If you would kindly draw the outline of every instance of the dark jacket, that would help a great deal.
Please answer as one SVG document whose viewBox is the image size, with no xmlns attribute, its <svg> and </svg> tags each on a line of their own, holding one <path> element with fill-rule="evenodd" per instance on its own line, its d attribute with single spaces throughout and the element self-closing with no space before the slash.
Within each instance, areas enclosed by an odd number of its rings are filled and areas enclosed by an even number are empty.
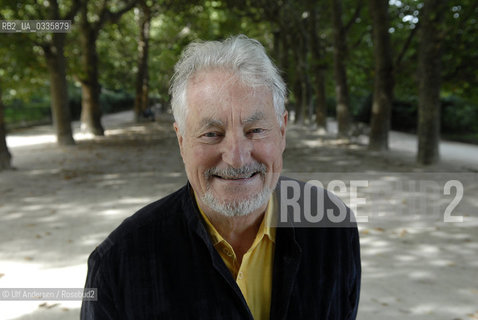
<svg viewBox="0 0 478 320">
<path fill-rule="evenodd" d="M 189 183 L 174 193 L 145 207 L 126 220 L 95 249 L 89 258 L 86 288 L 97 288 L 98 301 L 83 302 L 80 319 L 223 319 L 228 320 L 253 318 L 238 286 L 212 244 L 195 202 Z M 274 260 L 270 319 L 327 319 L 346 320 L 355 319 L 358 306 L 361 271 L 358 233 L 355 227 L 277 227 Z M 334 205 L 326 195 L 324 208 Z"/>
</svg>

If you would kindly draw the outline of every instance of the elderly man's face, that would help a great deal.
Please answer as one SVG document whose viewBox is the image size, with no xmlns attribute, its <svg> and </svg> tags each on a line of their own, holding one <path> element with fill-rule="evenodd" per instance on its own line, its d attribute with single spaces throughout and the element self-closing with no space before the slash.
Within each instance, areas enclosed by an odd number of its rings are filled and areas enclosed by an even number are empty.
<svg viewBox="0 0 478 320">
<path fill-rule="evenodd" d="M 187 95 L 188 111 L 185 134 L 182 136 L 175 125 L 181 152 L 188 178 L 197 195 L 201 207 L 207 206 L 214 211 L 230 216 L 247 214 L 265 209 L 270 194 L 276 183 L 282 167 L 282 154 L 285 148 L 285 129 L 287 121 L 287 112 L 283 116 L 283 126 L 279 126 L 273 103 L 271 90 L 262 87 L 254 89 L 243 85 L 237 76 L 223 70 L 199 71 L 188 83 Z"/>
</svg>

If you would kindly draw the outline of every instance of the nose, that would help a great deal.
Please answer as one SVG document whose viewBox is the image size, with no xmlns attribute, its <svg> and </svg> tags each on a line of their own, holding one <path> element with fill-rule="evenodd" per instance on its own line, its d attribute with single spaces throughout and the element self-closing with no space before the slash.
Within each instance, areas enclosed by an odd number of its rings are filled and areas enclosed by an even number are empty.
<svg viewBox="0 0 478 320">
<path fill-rule="evenodd" d="M 250 161 L 252 149 L 252 142 L 246 137 L 242 134 L 231 134 L 225 137 L 223 141 L 222 155 L 222 159 L 225 163 L 234 168 L 239 168 L 249 163 Z"/>
</svg>

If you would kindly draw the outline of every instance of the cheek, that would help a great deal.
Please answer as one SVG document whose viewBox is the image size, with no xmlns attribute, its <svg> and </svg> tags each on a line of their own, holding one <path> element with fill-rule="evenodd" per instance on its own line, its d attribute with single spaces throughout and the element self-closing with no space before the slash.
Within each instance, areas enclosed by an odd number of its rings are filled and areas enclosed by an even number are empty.
<svg viewBox="0 0 478 320">
<path fill-rule="evenodd" d="M 273 167 L 281 166 L 282 162 L 282 158 L 283 146 L 279 140 L 274 143 L 258 143 L 255 147 L 255 156 L 256 160 L 262 162 L 268 166 Z"/>
<path fill-rule="evenodd" d="M 190 165 L 194 167 L 195 170 L 200 170 L 202 171 L 211 167 L 215 165 L 215 160 L 216 156 L 215 154 L 214 147 L 209 146 L 203 147 L 205 146 L 196 146 L 188 149 L 188 157 Z"/>
</svg>

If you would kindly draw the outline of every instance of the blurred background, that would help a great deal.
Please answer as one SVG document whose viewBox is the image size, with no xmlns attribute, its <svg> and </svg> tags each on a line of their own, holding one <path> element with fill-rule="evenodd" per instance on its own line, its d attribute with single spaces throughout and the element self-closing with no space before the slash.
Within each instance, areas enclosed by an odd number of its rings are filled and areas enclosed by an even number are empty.
<svg viewBox="0 0 478 320">
<path fill-rule="evenodd" d="M 473 0 L 453 1 L 362 1 L 261 0 L 253 1 L 149 1 L 143 0 L 129 1 L 11 1 L 1 0 L 0 20 L 73 20 L 73 25 L 67 33 L 3 33 L 0 37 L 0 56 L 1 120 L 8 129 L 40 123 L 54 123 L 59 144 L 73 144 L 70 121 L 81 119 L 83 131 L 98 135 L 104 134 L 100 115 L 125 110 L 135 110 L 135 121 L 170 110 L 168 88 L 174 64 L 185 45 L 194 40 L 214 40 L 241 33 L 260 40 L 282 72 L 289 89 L 288 107 L 295 122 L 326 129 L 327 116 L 338 119 L 338 134 L 349 135 L 362 128 L 355 123 L 367 124 L 371 149 L 388 149 L 387 132 L 391 129 L 419 133 L 420 141 L 419 163 L 437 162 L 437 137 L 474 143 L 478 142 L 478 45 L 477 2 Z M 1 129 L 0 140 L 6 132 Z M 0 153 L 7 153 L 3 145 Z"/>
<path fill-rule="evenodd" d="M 22 1 L 0 0 L 0 288 L 81 288 L 85 282 L 87 256 L 120 222 L 143 206 L 172 192 L 187 182 L 172 125 L 168 87 L 182 49 L 192 41 L 221 39 L 241 33 L 260 41 L 281 71 L 288 87 L 287 107 L 290 117 L 284 161 L 285 174 L 304 173 L 306 178 L 341 179 L 348 185 L 353 176 L 368 181 L 373 188 L 363 188 L 357 193 L 366 199 L 366 205 L 358 208 L 359 214 L 371 217 L 369 223 L 359 224 L 362 250 L 363 278 L 359 320 L 422 319 L 439 320 L 478 319 L 478 231 L 478 145 L 478 1 L 410 0 L 221 0 L 215 1 L 193 0 L 34 0 Z M 81 301 L 0 301 L 0 319 L 78 319 Z M 66 32 L 9 32 L 3 23 L 24 20 L 69 20 L 73 22 Z M 412 218 L 437 210 L 441 215 L 419 227 Z M 434 191 L 417 188 L 431 181 Z M 443 187 L 453 180 L 455 188 Z M 347 191 L 342 198 L 350 205 Z M 373 217 L 380 217 L 381 224 L 374 223 Z"/>
</svg>

